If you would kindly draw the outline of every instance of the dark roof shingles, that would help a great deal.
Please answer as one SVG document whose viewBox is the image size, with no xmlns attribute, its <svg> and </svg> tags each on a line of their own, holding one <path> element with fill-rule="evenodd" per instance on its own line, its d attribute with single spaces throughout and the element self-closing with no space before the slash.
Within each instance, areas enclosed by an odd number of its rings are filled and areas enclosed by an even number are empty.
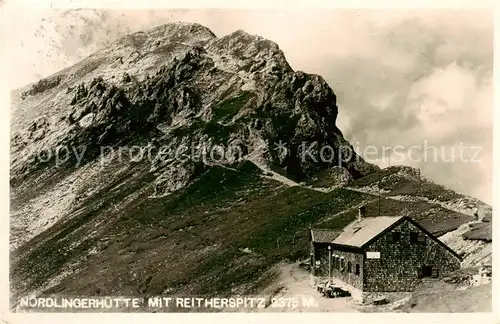
<svg viewBox="0 0 500 324">
<path fill-rule="evenodd" d="M 340 231 L 331 230 L 327 229 L 311 229 L 312 241 L 318 243 L 331 243 L 340 233 Z"/>
</svg>

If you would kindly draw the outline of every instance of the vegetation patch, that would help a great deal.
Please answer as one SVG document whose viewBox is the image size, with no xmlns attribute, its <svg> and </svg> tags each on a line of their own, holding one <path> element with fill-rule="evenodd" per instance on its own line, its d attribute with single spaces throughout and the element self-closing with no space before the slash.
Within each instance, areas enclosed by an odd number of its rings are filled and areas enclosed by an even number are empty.
<svg viewBox="0 0 500 324">
<path fill-rule="evenodd" d="M 172 131 L 172 134 L 176 137 L 182 137 L 189 136 L 193 135 L 196 131 L 203 129 L 205 122 L 204 122 L 200 120 L 195 120 L 193 123 L 187 126 L 184 126 L 176 128 Z"/>
<path fill-rule="evenodd" d="M 210 121 L 204 125 L 203 131 L 210 137 L 214 139 L 215 142 L 220 144 L 223 143 L 227 143 L 230 138 L 230 135 L 239 131 L 243 125 L 240 124 L 224 125 L 214 121 Z"/>
<path fill-rule="evenodd" d="M 205 134 L 212 138 L 216 143 L 221 144 L 225 143 L 229 140 L 232 133 L 235 133 L 240 130 L 242 126 L 241 124 L 223 125 L 213 120 L 206 122 L 200 120 L 196 120 L 196 121 L 188 126 L 177 128 L 172 131 L 172 134 L 177 137 L 191 136 L 197 133 L 201 134 Z"/>
<path fill-rule="evenodd" d="M 213 120 L 218 121 L 231 119 L 234 116 L 256 95 L 251 92 L 243 91 L 238 95 L 234 97 L 225 100 L 221 102 L 213 108 Z"/>
</svg>

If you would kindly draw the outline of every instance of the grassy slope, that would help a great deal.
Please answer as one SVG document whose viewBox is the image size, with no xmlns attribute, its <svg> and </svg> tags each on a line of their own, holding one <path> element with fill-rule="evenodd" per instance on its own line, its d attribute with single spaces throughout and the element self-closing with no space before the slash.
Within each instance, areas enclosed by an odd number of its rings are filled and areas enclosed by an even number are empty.
<svg viewBox="0 0 500 324">
<path fill-rule="evenodd" d="M 24 288 L 40 286 L 77 260 L 76 271 L 46 293 L 97 295 L 156 295 L 161 293 L 210 295 L 253 293 L 273 280 L 272 266 L 283 260 L 294 261 L 308 256 L 308 228 L 320 223 L 323 228 L 341 229 L 356 217 L 357 209 L 349 207 L 367 202 L 368 216 L 377 216 L 379 206 L 382 215 L 398 214 L 407 209 L 431 231 L 443 231 L 443 224 L 455 223 L 465 215 L 442 210 L 429 213 L 429 205 L 423 202 L 407 203 L 386 199 L 376 200 L 372 195 L 341 189 L 323 193 L 299 187 L 287 187 L 273 181 L 261 178 L 257 168 L 248 162 L 238 166 L 238 171 L 220 167 L 211 168 L 189 187 L 171 196 L 151 199 L 153 176 L 138 164 L 112 181 L 109 186 L 82 204 L 86 207 L 75 212 L 71 220 L 60 224 L 34 238 L 20 249 L 12 259 L 11 274 L 17 293 L 26 293 Z M 251 249 L 251 253 L 242 252 L 244 248 Z"/>
<path fill-rule="evenodd" d="M 148 174 L 137 175 L 115 191 L 106 188 L 100 197 L 95 197 L 96 202 L 71 220 L 36 238 L 27 246 L 35 246 L 28 251 L 20 251 L 25 255 L 15 265 L 13 271 L 20 271 L 20 275 L 37 283 L 41 283 L 56 274 L 62 264 L 81 257 L 101 241 L 105 241 L 103 250 L 89 257 L 85 263 L 89 267 L 63 283 L 67 292 L 92 294 L 98 291 L 109 294 L 115 293 L 136 294 L 141 281 L 152 275 L 149 292 L 157 294 L 168 288 L 181 287 L 183 291 L 190 291 L 202 294 L 230 292 L 232 286 L 250 283 L 258 285 L 257 275 L 283 259 L 297 259 L 307 254 L 307 230 L 309 223 L 342 209 L 347 205 L 363 200 L 363 195 L 355 192 L 335 192 L 327 197 L 321 193 L 305 189 L 280 187 L 259 177 L 258 172 L 247 164 L 238 172 L 219 167 L 213 168 L 187 189 L 173 196 L 159 199 L 148 199 L 151 189 L 145 191 L 129 204 L 122 213 L 105 207 L 121 200 L 148 182 Z M 82 243 L 72 250 L 67 249 L 70 243 L 83 239 Z M 90 241 L 84 239 L 93 229 L 99 232 Z M 247 247 L 255 252 L 247 255 L 238 249 Z M 336 227 L 343 227 L 351 219 L 342 219 Z M 145 273 L 136 280 L 133 275 L 135 271 Z M 117 179 L 117 184 L 124 179 Z"/>
</svg>

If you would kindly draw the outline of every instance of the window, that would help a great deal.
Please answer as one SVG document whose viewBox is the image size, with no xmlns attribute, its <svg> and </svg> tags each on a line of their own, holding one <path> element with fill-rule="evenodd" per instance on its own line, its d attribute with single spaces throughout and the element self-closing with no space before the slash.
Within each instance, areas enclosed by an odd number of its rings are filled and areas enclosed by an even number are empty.
<svg viewBox="0 0 500 324">
<path fill-rule="evenodd" d="M 350 273 L 352 272 L 352 265 L 350 261 L 348 261 L 347 266 L 347 272 Z"/>
<path fill-rule="evenodd" d="M 355 273 L 356 275 L 360 275 L 360 266 L 361 265 L 357 264 L 355 266 Z"/>
<path fill-rule="evenodd" d="M 399 241 L 401 237 L 401 233 L 399 232 L 392 232 L 388 234 L 388 239 L 389 243 L 395 243 Z"/>
<path fill-rule="evenodd" d="M 411 232 L 410 235 L 410 242 L 412 243 L 416 243 L 425 245 L 426 243 L 426 235 L 423 233 L 415 232 Z"/>
<path fill-rule="evenodd" d="M 340 270 L 342 273 L 345 269 L 345 261 L 343 257 L 340 259 Z"/>
</svg>

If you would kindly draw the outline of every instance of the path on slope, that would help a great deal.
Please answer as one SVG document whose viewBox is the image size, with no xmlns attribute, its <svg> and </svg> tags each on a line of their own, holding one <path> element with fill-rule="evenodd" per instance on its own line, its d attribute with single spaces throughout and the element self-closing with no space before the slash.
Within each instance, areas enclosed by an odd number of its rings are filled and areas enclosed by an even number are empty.
<svg viewBox="0 0 500 324">
<path fill-rule="evenodd" d="M 301 186 L 300 184 L 276 172 L 272 170 L 266 165 L 260 162 L 256 159 L 247 157 L 247 160 L 251 162 L 261 170 L 265 173 L 262 177 L 275 180 L 284 184 L 291 187 L 296 186 Z"/>
<path fill-rule="evenodd" d="M 291 187 L 296 186 L 324 193 L 329 193 L 332 189 L 326 188 L 317 188 L 310 186 L 305 186 L 298 183 L 272 170 L 266 165 L 260 162 L 255 159 L 246 159 L 256 165 L 260 169 L 265 173 L 263 177 L 275 180 L 284 184 Z M 335 217 L 341 214 L 349 212 L 362 206 L 362 205 L 371 203 L 381 198 L 390 199 L 396 201 L 405 201 L 399 197 L 394 197 L 376 193 L 368 192 L 358 189 L 347 187 L 341 187 L 345 190 L 353 191 L 365 194 L 374 197 L 372 200 L 366 201 L 359 204 L 341 212 L 331 216 L 320 222 L 322 223 Z M 454 212 L 458 212 L 470 216 L 474 216 L 469 213 L 456 209 L 438 201 L 433 201 L 429 200 L 424 197 L 414 197 L 416 200 L 439 206 L 443 208 Z"/>
</svg>

